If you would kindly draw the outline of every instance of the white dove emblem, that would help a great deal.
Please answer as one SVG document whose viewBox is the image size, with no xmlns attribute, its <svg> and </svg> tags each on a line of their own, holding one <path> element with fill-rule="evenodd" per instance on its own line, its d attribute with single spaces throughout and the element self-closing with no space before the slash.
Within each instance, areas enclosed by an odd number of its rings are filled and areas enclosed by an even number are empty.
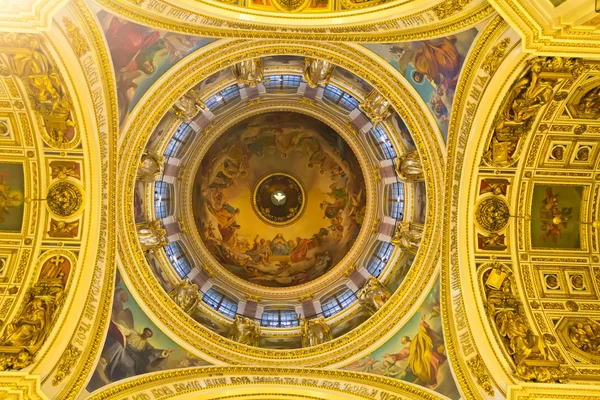
<svg viewBox="0 0 600 400">
<path fill-rule="evenodd" d="M 284 194 L 280 192 L 277 192 L 273 195 L 275 199 L 278 203 L 280 203 L 286 198 L 285 194 Z"/>
</svg>

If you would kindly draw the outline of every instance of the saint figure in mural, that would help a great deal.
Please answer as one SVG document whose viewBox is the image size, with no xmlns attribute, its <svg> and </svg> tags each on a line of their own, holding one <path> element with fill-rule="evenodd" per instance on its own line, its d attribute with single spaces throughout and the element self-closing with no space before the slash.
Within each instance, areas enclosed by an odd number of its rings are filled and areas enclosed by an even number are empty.
<svg viewBox="0 0 600 400">
<path fill-rule="evenodd" d="M 462 62 L 461 57 L 455 45 L 456 38 L 452 37 L 442 38 L 440 43 L 425 41 L 421 42 L 421 48 L 415 51 L 413 58 L 413 63 L 416 70 L 427 78 L 437 88 L 440 94 L 445 91 L 441 88 L 442 84 L 449 88 L 454 88 L 456 83 Z"/>
<path fill-rule="evenodd" d="M 393 365 L 402 360 L 408 357 L 408 364 L 413 374 L 427 385 L 436 385 L 438 371 L 441 366 L 446 360 L 446 356 L 442 354 L 443 348 L 443 338 L 434 331 L 425 320 L 426 315 L 423 314 L 421 320 L 420 327 L 418 332 L 413 339 L 407 336 L 402 337 L 402 342 L 405 346 L 400 353 L 392 354 L 386 354 L 384 358 L 392 361 Z"/>
<path fill-rule="evenodd" d="M 141 333 L 118 324 L 111 321 L 109 332 L 105 346 L 107 346 L 103 354 L 103 359 L 106 364 L 104 372 L 109 382 L 113 382 L 148 372 L 159 370 L 167 360 L 173 350 L 169 349 L 164 350 L 154 348 L 148 341 L 153 335 L 153 331 L 149 328 L 144 328 Z"/>
</svg>

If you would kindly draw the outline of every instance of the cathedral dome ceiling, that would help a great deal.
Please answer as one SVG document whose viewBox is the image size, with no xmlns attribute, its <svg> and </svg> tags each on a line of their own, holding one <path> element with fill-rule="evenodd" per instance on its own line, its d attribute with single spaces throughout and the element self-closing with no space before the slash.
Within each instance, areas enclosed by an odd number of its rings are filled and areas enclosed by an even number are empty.
<svg viewBox="0 0 600 400">
<path fill-rule="evenodd" d="M 591 1 L 533 0 L 371 0 L 233 0 L 24 0 L 0 11 L 0 394 L 7 385 L 27 398 L 69 399 L 73 398 L 348 399 L 598 399 L 600 317 L 599 124 L 598 18 Z"/>
</svg>

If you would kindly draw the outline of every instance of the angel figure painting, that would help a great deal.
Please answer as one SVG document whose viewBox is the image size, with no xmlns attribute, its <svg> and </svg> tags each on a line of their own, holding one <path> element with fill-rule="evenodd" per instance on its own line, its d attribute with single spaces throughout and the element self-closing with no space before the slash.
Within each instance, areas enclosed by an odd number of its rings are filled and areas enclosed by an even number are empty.
<svg viewBox="0 0 600 400">
<path fill-rule="evenodd" d="M 24 210 L 24 172 L 22 164 L 14 164 L 4 163 L 0 165 L 0 231 L 20 232 L 22 227 Z"/>
<path fill-rule="evenodd" d="M 466 31 L 458 33 L 452 36 L 422 41 L 380 44 L 366 44 L 365 46 L 376 53 L 387 61 L 400 72 L 415 89 L 427 104 L 435 118 L 445 140 L 447 139 L 449 117 L 458 80 L 465 58 L 478 32 L 478 28 L 472 28 Z"/>
<path fill-rule="evenodd" d="M 117 17 L 101 9 L 97 14 L 103 29 L 110 52 L 116 80 L 120 124 L 126 117 L 148 88 L 175 63 L 191 52 L 213 41 L 209 39 L 156 30 Z"/>
<path fill-rule="evenodd" d="M 288 112 L 271 112 L 249 118 L 232 127 L 215 141 L 204 155 L 195 179 L 192 202 L 197 229 L 208 251 L 233 274 L 252 283 L 265 286 L 284 287 L 303 284 L 320 276 L 329 270 L 345 256 L 358 236 L 365 215 L 366 201 L 365 186 L 361 167 L 354 153 L 342 137 L 324 123 L 305 115 Z M 304 212 L 287 227 L 270 224 L 259 217 L 251 193 L 264 176 L 274 172 L 292 174 L 305 193 Z M 280 202 L 286 201 L 283 196 L 273 194 L 274 207 Z"/>
<path fill-rule="evenodd" d="M 445 351 L 445 346 L 440 315 L 439 281 L 434 287 L 418 311 L 398 333 L 382 346 L 369 355 L 345 367 L 348 370 L 372 373 L 386 376 L 417 384 L 435 391 L 452 399 L 459 399 L 460 395 L 452 376 Z"/>
<path fill-rule="evenodd" d="M 100 358 L 86 390 L 92 392 L 108 384 L 145 373 L 170 369 L 209 365 L 203 360 L 190 354 L 176 344 L 161 331 L 150 320 L 135 301 L 131 293 L 120 279 L 117 273 L 110 324 Z"/>
<path fill-rule="evenodd" d="M 531 241 L 532 247 L 543 248 L 564 248 L 575 249 L 580 248 L 580 231 L 581 227 L 580 220 L 581 204 L 584 187 L 580 186 L 534 185 L 532 202 Z"/>
</svg>

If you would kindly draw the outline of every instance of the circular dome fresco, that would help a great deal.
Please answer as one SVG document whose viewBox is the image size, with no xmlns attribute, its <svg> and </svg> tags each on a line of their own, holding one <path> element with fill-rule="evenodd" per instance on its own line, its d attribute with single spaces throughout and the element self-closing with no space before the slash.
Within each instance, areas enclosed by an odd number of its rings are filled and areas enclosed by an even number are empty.
<svg viewBox="0 0 600 400">
<path fill-rule="evenodd" d="M 205 153 L 195 177 L 192 205 L 196 225 L 203 243 L 213 257 L 231 273 L 251 283 L 269 287 L 286 287 L 305 284 L 323 275 L 343 259 L 354 243 L 360 231 L 366 208 L 365 181 L 357 158 L 345 140 L 329 126 L 309 116 L 293 112 L 269 112 L 244 119 L 222 134 Z"/>
</svg>

